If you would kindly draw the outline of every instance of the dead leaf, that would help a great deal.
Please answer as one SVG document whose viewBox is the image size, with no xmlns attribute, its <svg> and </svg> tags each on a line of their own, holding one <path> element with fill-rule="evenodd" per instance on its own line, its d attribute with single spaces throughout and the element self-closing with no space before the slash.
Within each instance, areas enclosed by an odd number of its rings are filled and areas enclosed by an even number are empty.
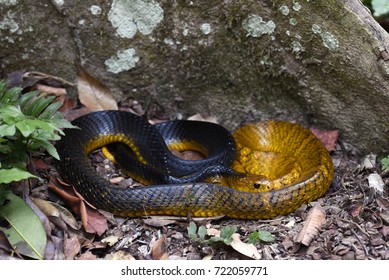
<svg viewBox="0 0 389 280">
<path fill-rule="evenodd" d="M 175 222 L 175 220 L 169 219 L 159 218 L 158 216 L 154 216 L 156 217 L 153 217 L 146 219 L 143 220 L 145 224 L 154 227 L 163 227 L 168 225 L 176 223 Z"/>
<path fill-rule="evenodd" d="M 376 168 L 376 162 L 377 164 L 376 158 L 377 160 L 377 155 L 372 153 L 371 153 L 367 155 L 362 159 L 360 168 L 363 169 L 369 170 L 370 169 Z"/>
<path fill-rule="evenodd" d="M 153 260 L 164 260 L 168 259 L 167 246 L 167 240 L 166 235 L 162 235 L 153 245 L 152 250 L 152 256 Z"/>
<path fill-rule="evenodd" d="M 65 259 L 68 260 L 73 260 L 78 253 L 80 252 L 81 246 L 77 235 L 73 233 L 69 232 L 65 232 L 64 241 L 64 251 Z"/>
<path fill-rule="evenodd" d="M 351 216 L 354 218 L 359 216 L 361 212 L 361 210 L 362 212 L 364 208 L 364 204 L 363 202 L 359 202 L 351 206 L 350 211 Z"/>
<path fill-rule="evenodd" d="M 0 231 L 0 250 L 3 250 L 7 252 L 12 252 L 13 250 L 12 245 L 10 244 L 8 239 L 2 231 Z"/>
<path fill-rule="evenodd" d="M 261 257 L 256 247 L 252 244 L 245 243 L 240 240 L 240 234 L 236 233 L 235 233 L 230 237 L 232 237 L 232 241 L 230 245 L 233 249 L 242 254 L 253 259 L 259 260 Z M 207 231 L 207 235 L 212 236 L 220 237 L 220 231 L 214 228 L 208 228 Z"/>
<path fill-rule="evenodd" d="M 48 94 L 58 96 L 62 96 L 66 95 L 66 89 L 61 87 L 57 87 L 49 86 L 41 84 L 37 84 L 36 87 L 37 90 L 44 92 Z"/>
<path fill-rule="evenodd" d="M 306 246 L 310 246 L 309 245 L 314 238 L 315 238 L 323 224 L 324 224 L 326 219 L 326 215 L 324 209 L 319 205 L 321 204 L 316 203 L 312 209 L 311 209 L 307 215 L 306 221 L 304 222 L 304 226 L 298 234 L 295 241 L 302 244 Z"/>
<path fill-rule="evenodd" d="M 119 250 L 119 251 L 112 253 L 108 254 L 103 258 L 106 260 L 135 260 L 135 258 L 128 252 L 123 250 Z"/>
<path fill-rule="evenodd" d="M 76 220 L 70 212 L 65 208 L 56 203 L 49 201 L 37 198 L 34 198 L 33 201 L 40 209 L 50 220 L 52 222 L 60 228 L 63 229 L 67 229 L 67 225 L 71 227 L 73 229 L 78 229 L 78 225 Z"/>
<path fill-rule="evenodd" d="M 233 240 L 230 245 L 233 249 L 242 254 L 253 259 L 259 260 L 260 258 L 261 260 L 261 256 L 259 253 L 257 249 L 253 244 L 245 243 L 240 240 L 240 234 L 236 233 L 232 234 L 232 236 Z"/>
<path fill-rule="evenodd" d="M 97 233 L 100 237 L 108 228 L 107 220 L 104 215 L 100 213 L 97 209 L 86 207 L 86 210 L 88 219 L 88 223 L 86 228 L 85 229 L 86 232 L 91 233 Z"/>
<path fill-rule="evenodd" d="M 60 77 L 56 76 L 55 76 L 41 72 L 35 71 L 30 71 L 23 74 L 23 79 L 31 80 L 35 80 L 35 84 L 40 83 L 41 83 L 54 87 L 74 86 L 72 83 Z"/>
<path fill-rule="evenodd" d="M 375 189 L 378 193 L 382 194 L 384 190 L 385 184 L 381 176 L 377 173 L 371 173 L 370 175 L 369 173 L 367 180 L 368 178 L 368 183 L 369 187 Z"/>
<path fill-rule="evenodd" d="M 91 233 L 97 233 L 98 235 L 102 235 L 108 227 L 107 220 L 103 214 L 102 214 L 94 207 L 85 200 L 83 198 L 74 188 L 66 184 L 63 184 L 64 189 L 58 188 L 53 181 L 49 181 L 48 188 L 62 198 L 72 210 L 73 212 L 78 214 L 81 218 L 82 224 L 86 232 Z"/>
<path fill-rule="evenodd" d="M 381 230 L 383 235 L 387 240 L 389 236 L 389 226 L 383 225 L 382 230 Z"/>
<path fill-rule="evenodd" d="M 311 132 L 318 138 L 329 152 L 334 151 L 340 134 L 338 130 L 320 130 L 312 128 L 311 127 Z"/>
<path fill-rule="evenodd" d="M 117 102 L 116 102 L 110 89 L 105 85 L 87 72 L 80 64 L 77 68 L 77 86 L 79 98 L 81 103 L 91 111 L 112 110 L 118 110 Z"/>
<path fill-rule="evenodd" d="M 110 246 L 112 247 L 113 246 L 118 242 L 119 238 L 118 236 L 112 235 L 110 236 L 109 236 L 101 240 L 102 243 L 106 243 Z"/>
<path fill-rule="evenodd" d="M 65 96 L 64 96 L 62 100 L 61 99 L 62 105 L 58 110 L 61 112 L 65 112 L 75 108 L 77 104 L 76 100 L 73 98 L 67 95 Z"/>
<path fill-rule="evenodd" d="M 45 170 L 49 170 L 53 167 L 51 165 L 47 164 L 44 160 L 40 158 L 36 159 L 37 158 L 32 158 L 32 162 L 34 165 L 36 169 Z"/>
<path fill-rule="evenodd" d="M 205 122 L 218 123 L 218 122 L 217 118 L 212 116 L 206 117 L 204 117 L 200 114 L 197 114 L 193 115 L 189 117 L 188 116 L 188 120 L 203 121 Z"/>
</svg>

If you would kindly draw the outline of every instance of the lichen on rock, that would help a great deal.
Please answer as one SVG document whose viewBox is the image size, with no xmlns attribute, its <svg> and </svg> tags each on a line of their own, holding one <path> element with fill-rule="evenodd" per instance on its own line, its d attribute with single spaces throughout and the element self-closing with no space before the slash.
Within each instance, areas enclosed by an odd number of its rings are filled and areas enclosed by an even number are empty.
<svg viewBox="0 0 389 280">
<path fill-rule="evenodd" d="M 108 14 L 108 18 L 112 25 L 116 30 L 118 36 L 126 38 L 132 38 L 138 30 L 142 34 L 146 35 L 151 34 L 155 27 L 160 23 L 163 18 L 163 10 L 157 2 L 152 0 L 147 1 L 143 0 L 114 0 L 112 3 L 111 8 Z"/>
<path fill-rule="evenodd" d="M 242 27 L 248 32 L 246 36 L 259 37 L 265 34 L 272 34 L 274 31 L 276 26 L 274 22 L 270 20 L 267 22 L 263 20 L 260 16 L 256 15 L 252 15 L 242 21 Z"/>
<path fill-rule="evenodd" d="M 116 74 L 130 69 L 135 67 L 136 63 L 139 61 L 139 57 L 137 56 L 136 55 L 135 49 L 131 48 L 130 48 L 123 51 L 118 51 L 117 55 L 114 56 L 105 61 L 105 64 L 107 68 L 107 71 L 111 72 Z"/>
</svg>

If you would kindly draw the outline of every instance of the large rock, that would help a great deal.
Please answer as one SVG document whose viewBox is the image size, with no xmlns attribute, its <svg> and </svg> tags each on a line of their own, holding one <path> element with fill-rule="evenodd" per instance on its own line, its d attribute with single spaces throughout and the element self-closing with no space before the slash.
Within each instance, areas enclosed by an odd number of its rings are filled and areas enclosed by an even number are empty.
<svg viewBox="0 0 389 280">
<path fill-rule="evenodd" d="M 2 77 L 11 72 L 22 68 L 50 73 L 74 82 L 76 77 L 75 64 L 82 63 L 87 70 L 109 85 L 119 94 L 133 95 L 141 101 L 157 101 L 174 113 L 178 112 L 187 116 L 196 112 L 215 116 L 231 130 L 242 122 L 270 118 L 296 120 L 305 124 L 328 129 L 339 129 L 343 139 L 364 153 L 369 151 L 385 153 L 389 151 L 389 81 L 388 53 L 389 37 L 358 0 L 274 1 L 183 1 L 123 0 L 103 1 L 102 6 L 93 1 L 40 1 L 0 0 L 0 73 Z"/>
</svg>

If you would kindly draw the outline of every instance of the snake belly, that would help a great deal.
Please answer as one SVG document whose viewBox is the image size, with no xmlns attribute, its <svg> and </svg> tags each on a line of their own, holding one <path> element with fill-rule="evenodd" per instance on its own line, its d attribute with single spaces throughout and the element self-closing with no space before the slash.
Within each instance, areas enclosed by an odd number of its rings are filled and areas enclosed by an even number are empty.
<svg viewBox="0 0 389 280">
<path fill-rule="evenodd" d="M 308 130 L 300 125 L 282 121 L 268 121 L 249 124 L 238 128 L 232 136 L 222 126 L 202 122 L 188 121 L 169 122 L 159 128 L 155 128 L 142 118 L 131 113 L 120 111 L 100 111 L 83 116 L 71 122 L 81 129 L 64 129 L 65 135 L 55 144 L 61 160 L 57 162 L 58 171 L 63 179 L 74 186 L 81 195 L 94 206 L 121 216 L 135 217 L 153 215 L 164 215 L 201 217 L 222 216 L 244 219 L 265 219 L 290 213 L 302 205 L 322 197 L 332 182 L 334 169 L 331 157 L 319 140 Z M 121 142 L 130 147 L 139 162 L 137 168 L 139 176 L 153 177 L 154 173 L 148 174 L 150 168 L 168 176 L 188 177 L 193 170 L 203 170 L 214 166 L 230 168 L 230 165 L 239 172 L 258 175 L 264 178 L 264 188 L 254 188 L 227 186 L 218 184 L 184 180 L 180 183 L 165 183 L 134 188 L 119 188 L 98 175 L 88 160 L 88 154 L 94 150 L 114 142 Z M 178 158 L 171 153 L 165 142 L 173 141 L 177 138 L 198 143 L 208 151 L 204 160 L 186 161 Z"/>
</svg>

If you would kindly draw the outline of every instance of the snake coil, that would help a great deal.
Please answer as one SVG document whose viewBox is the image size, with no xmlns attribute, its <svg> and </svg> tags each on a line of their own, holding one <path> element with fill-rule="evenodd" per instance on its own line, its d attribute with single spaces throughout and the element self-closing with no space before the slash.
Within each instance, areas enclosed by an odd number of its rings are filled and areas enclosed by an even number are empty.
<svg viewBox="0 0 389 280">
<path fill-rule="evenodd" d="M 56 146 L 61 159 L 57 164 L 61 177 L 76 188 L 86 200 L 96 207 L 119 215 L 132 217 L 149 215 L 200 216 L 224 216 L 245 219 L 265 219 L 292 212 L 303 204 L 321 197 L 332 182 L 333 174 L 332 158 L 320 142 L 310 131 L 297 124 L 280 121 L 270 121 L 254 123 L 240 127 L 234 133 L 233 137 L 220 125 L 191 121 L 174 121 L 156 126 L 151 125 L 141 117 L 122 111 L 103 111 L 92 113 L 81 117 L 72 122 L 81 129 L 65 129 L 65 136 L 57 142 Z M 149 177 L 148 181 L 155 184 L 143 187 L 123 189 L 112 184 L 98 175 L 89 162 L 88 154 L 94 150 L 114 142 L 121 142 L 130 147 L 136 156 L 129 159 L 130 164 L 135 166 L 135 173 L 140 178 Z M 187 179 L 173 183 L 165 178 L 190 178 L 192 170 L 211 169 L 215 166 L 225 172 L 249 173 L 261 178 L 265 188 L 229 187 L 213 183 L 193 182 Z M 195 161 L 186 161 L 178 158 L 170 152 L 168 146 L 177 144 L 178 140 L 198 143 L 203 148 L 207 157 L 203 160 Z M 165 174 L 161 182 L 158 174 Z M 231 166 L 237 171 L 232 171 Z"/>
</svg>

